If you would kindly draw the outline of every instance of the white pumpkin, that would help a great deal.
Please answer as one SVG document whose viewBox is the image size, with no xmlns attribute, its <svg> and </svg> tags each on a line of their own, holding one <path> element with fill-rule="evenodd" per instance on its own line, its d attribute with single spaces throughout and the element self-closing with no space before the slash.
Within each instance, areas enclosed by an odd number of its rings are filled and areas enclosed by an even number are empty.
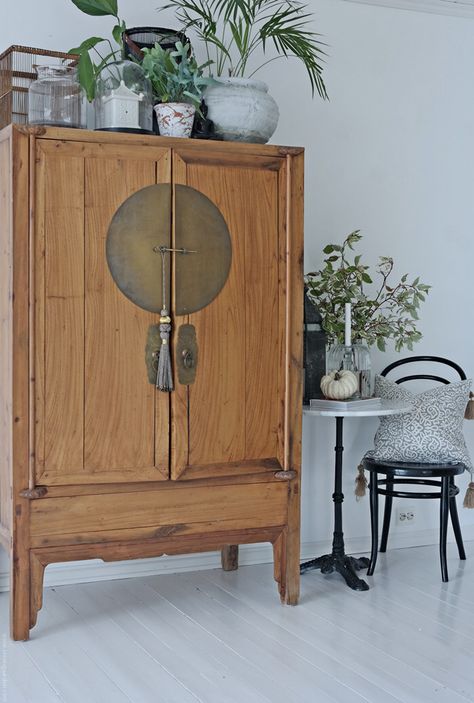
<svg viewBox="0 0 474 703">
<path fill-rule="evenodd" d="M 343 400 L 351 397 L 358 390 L 358 381 L 357 377 L 352 371 L 346 370 L 340 370 L 338 371 L 334 371 L 322 377 L 320 387 L 325 397 L 334 400 Z"/>
</svg>

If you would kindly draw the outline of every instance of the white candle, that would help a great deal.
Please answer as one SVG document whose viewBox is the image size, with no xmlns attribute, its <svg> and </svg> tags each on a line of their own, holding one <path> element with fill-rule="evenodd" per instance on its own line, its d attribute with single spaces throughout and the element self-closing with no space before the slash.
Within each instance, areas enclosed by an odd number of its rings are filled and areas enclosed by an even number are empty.
<svg viewBox="0 0 474 703">
<path fill-rule="evenodd" d="M 346 303 L 345 306 L 345 346 L 351 346 L 351 303 Z"/>
</svg>

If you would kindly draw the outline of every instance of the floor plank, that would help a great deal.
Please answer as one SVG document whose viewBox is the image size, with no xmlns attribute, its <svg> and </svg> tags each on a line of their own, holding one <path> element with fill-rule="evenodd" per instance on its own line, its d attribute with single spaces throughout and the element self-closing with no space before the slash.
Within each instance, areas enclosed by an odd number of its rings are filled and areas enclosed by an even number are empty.
<svg viewBox="0 0 474 703">
<path fill-rule="evenodd" d="M 213 571 L 152 576 L 129 580 L 63 586 L 47 589 L 39 621 L 28 643 L 12 643 L 8 638 L 8 595 L 0 594 L 0 703 L 163 703 L 314 703 L 474 703 L 474 669 L 469 662 L 474 640 L 474 614 L 472 610 L 472 585 L 474 578 L 474 542 L 466 545 L 468 560 L 460 563 L 451 544 L 449 554 L 450 583 L 441 583 L 437 546 L 390 551 L 381 556 L 368 593 L 352 592 L 337 574 L 306 573 L 302 578 L 302 595 L 299 607 L 280 606 L 271 565 L 244 567 L 234 572 Z"/>
</svg>

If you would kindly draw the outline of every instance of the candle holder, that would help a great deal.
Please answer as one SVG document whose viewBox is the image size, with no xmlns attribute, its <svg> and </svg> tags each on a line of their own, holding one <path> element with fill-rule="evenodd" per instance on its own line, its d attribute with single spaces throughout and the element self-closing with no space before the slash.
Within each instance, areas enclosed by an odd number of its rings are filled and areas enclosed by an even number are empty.
<svg viewBox="0 0 474 703">
<path fill-rule="evenodd" d="M 332 371 L 345 370 L 351 370 L 358 378 L 358 391 L 354 394 L 353 398 L 368 398 L 372 396 L 371 362 L 369 350 L 367 346 L 361 343 L 349 344 L 351 345 L 339 344 L 332 345 L 328 350 L 326 356 L 326 374 Z"/>
</svg>

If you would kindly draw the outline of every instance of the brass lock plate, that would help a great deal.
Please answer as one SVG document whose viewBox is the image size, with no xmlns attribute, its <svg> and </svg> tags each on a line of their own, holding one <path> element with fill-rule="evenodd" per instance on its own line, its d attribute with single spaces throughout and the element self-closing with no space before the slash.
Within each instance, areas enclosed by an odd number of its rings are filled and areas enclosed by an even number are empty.
<svg viewBox="0 0 474 703">
<path fill-rule="evenodd" d="M 198 348 L 196 336 L 196 331 L 194 326 L 190 324 L 184 324 L 179 327 L 178 332 L 176 348 L 176 364 L 178 375 L 178 380 L 181 385 L 188 385 L 194 383 L 198 361 Z"/>
<path fill-rule="evenodd" d="M 175 303 L 172 314 L 186 315 L 202 309 L 216 297 L 225 284 L 230 270 L 232 255 L 232 249 L 230 235 L 222 213 L 211 200 L 194 188 L 179 184 L 174 186 L 174 242 L 171 235 L 173 225 L 172 208 L 173 189 L 171 184 L 157 184 L 141 189 L 124 201 L 113 217 L 108 231 L 106 247 L 107 262 L 114 281 L 123 294 L 138 306 L 150 312 L 159 313 L 162 307 L 162 262 L 158 247 L 172 248 L 177 253 L 170 253 L 165 257 L 166 269 L 166 280 L 170 282 L 170 262 L 173 255 L 175 264 L 174 271 Z M 188 253 L 180 253 L 178 249 L 186 249 Z M 171 297 L 169 289 L 167 295 L 169 304 Z"/>
<path fill-rule="evenodd" d="M 148 330 L 147 339 L 145 350 L 145 361 L 149 384 L 156 385 L 159 351 L 161 343 L 159 324 L 155 325 L 151 325 Z"/>
</svg>

